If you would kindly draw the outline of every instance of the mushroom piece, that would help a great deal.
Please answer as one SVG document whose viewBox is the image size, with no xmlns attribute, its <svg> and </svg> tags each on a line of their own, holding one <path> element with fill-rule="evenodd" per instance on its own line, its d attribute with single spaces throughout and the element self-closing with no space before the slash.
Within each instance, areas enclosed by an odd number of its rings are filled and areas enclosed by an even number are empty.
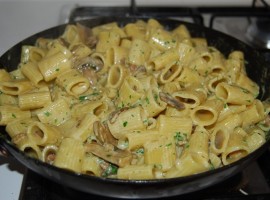
<svg viewBox="0 0 270 200">
<path fill-rule="evenodd" d="M 42 154 L 42 161 L 47 162 L 45 163 L 53 164 L 54 160 L 55 160 L 56 154 L 58 150 L 58 147 L 55 145 L 48 145 L 43 149 Z"/>
<path fill-rule="evenodd" d="M 68 48 L 70 44 L 63 38 L 59 38 L 58 40 L 63 46 Z"/>
<path fill-rule="evenodd" d="M 265 125 L 268 127 L 270 127 L 270 115 L 267 115 L 266 119 L 265 117 Z"/>
<path fill-rule="evenodd" d="M 123 167 L 130 164 L 132 159 L 132 155 L 131 152 L 125 150 L 115 149 L 117 150 L 112 150 L 105 147 L 97 143 L 86 143 L 85 146 L 85 152 L 94 154 L 94 155 L 103 159 L 104 160 L 116 165 L 120 167 Z"/>
<path fill-rule="evenodd" d="M 107 143 L 107 144 L 111 144 L 116 147 L 118 142 L 117 143 L 117 139 L 114 138 L 109 129 L 107 125 L 108 124 L 102 124 L 101 122 L 97 121 L 93 123 L 93 131 L 97 139 L 99 144 L 103 145 Z"/>
<path fill-rule="evenodd" d="M 146 70 L 145 66 L 141 65 L 137 66 L 138 65 L 131 64 L 130 67 L 130 71 L 133 76 L 138 76 L 140 74 L 145 74 L 147 70 Z"/>
<path fill-rule="evenodd" d="M 96 46 L 98 39 L 97 41 L 97 37 L 94 36 L 91 29 L 81 24 L 77 23 L 76 25 L 81 41 L 91 48 L 93 48 Z"/>
<path fill-rule="evenodd" d="M 115 111 L 109 114 L 109 122 L 112 124 L 116 121 L 119 115 L 123 112 L 129 109 L 129 107 L 124 107 L 122 108 L 118 109 L 120 110 L 115 110 Z"/>
<path fill-rule="evenodd" d="M 92 86 L 95 86 L 97 82 L 97 78 L 96 74 L 93 69 L 87 68 L 83 68 L 82 71 L 83 76 L 87 78 L 89 82 Z"/>
<path fill-rule="evenodd" d="M 87 56 L 87 57 L 84 58 L 79 60 L 78 61 L 74 63 L 75 68 L 81 71 L 84 69 L 92 69 L 96 72 L 100 71 L 103 68 L 104 64 L 102 60 L 97 58 Z"/>
<path fill-rule="evenodd" d="M 175 98 L 167 93 L 161 92 L 159 94 L 161 100 L 165 102 L 169 105 L 177 109 L 178 110 L 182 110 L 186 107 L 185 106 L 182 102 L 179 101 Z"/>
<path fill-rule="evenodd" d="M 100 59 L 91 57 L 87 56 L 89 57 L 82 58 L 84 59 L 78 59 L 80 60 L 74 59 L 73 69 L 74 68 L 82 72 L 83 76 L 87 78 L 92 86 L 95 86 L 98 80 L 96 73 L 97 72 L 101 70 L 103 68 L 104 64 Z"/>
</svg>

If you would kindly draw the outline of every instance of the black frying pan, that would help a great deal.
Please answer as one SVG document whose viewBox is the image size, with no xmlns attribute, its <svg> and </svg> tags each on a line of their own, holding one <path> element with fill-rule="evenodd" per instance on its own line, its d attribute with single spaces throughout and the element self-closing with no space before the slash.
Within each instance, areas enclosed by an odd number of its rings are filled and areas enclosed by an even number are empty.
<svg viewBox="0 0 270 200">
<path fill-rule="evenodd" d="M 194 175 L 183 177 L 167 179 L 149 180 L 124 180 L 104 178 L 78 174 L 60 169 L 27 156 L 13 145 L 8 137 L 4 127 L 0 127 L 0 131 L 3 135 L 0 140 L 0 145 L 3 148 L 19 161 L 32 170 L 45 177 L 60 184 L 88 193 L 120 198 L 155 198 L 173 196 L 193 192 L 210 186 L 218 183 L 236 174 L 257 158 L 268 148 L 269 139 L 265 144 L 255 151 L 247 156 L 236 162 L 221 168 Z M 181 24 L 185 24 L 193 37 L 202 37 L 207 38 L 209 45 L 214 46 L 222 52 L 226 57 L 232 50 L 238 50 L 243 51 L 245 55 L 247 72 L 250 78 L 257 82 L 261 88 L 260 99 L 264 100 L 270 97 L 269 76 L 270 78 L 269 65 L 264 60 L 260 53 L 240 41 L 222 33 L 197 25 L 174 20 L 156 18 L 168 29 L 172 29 Z M 13 47 L 0 57 L 0 68 L 5 68 L 9 71 L 16 69 L 17 65 L 20 60 L 21 49 L 22 45 L 34 44 L 37 38 L 41 37 L 52 38 L 56 38 L 62 34 L 66 25 L 61 25 L 36 34 L 24 40 Z M 91 27 L 114 21 L 118 22 L 120 26 L 130 22 L 134 22 L 139 18 L 99 18 L 82 21 L 79 23 Z"/>
</svg>

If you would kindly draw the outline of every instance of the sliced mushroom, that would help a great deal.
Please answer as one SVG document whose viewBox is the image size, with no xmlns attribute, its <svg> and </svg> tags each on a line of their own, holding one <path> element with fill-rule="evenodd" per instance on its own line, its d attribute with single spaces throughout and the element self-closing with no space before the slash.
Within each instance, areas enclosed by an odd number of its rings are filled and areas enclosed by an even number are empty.
<svg viewBox="0 0 270 200">
<path fill-rule="evenodd" d="M 82 72 L 83 76 L 87 78 L 89 80 L 90 84 L 94 86 L 97 82 L 98 80 L 96 72 L 100 71 L 103 67 L 104 66 L 103 62 L 99 59 L 90 57 L 89 56 L 82 59 L 79 59 L 79 60 L 75 58 L 74 60 L 73 67 L 74 68 Z"/>
<path fill-rule="evenodd" d="M 93 123 L 93 130 L 96 137 L 98 141 L 101 145 L 107 144 L 111 144 L 116 147 L 118 142 L 117 143 L 117 139 L 114 138 L 109 129 L 107 125 L 108 124 L 102 124 L 101 122 L 97 121 Z"/>
<path fill-rule="evenodd" d="M 146 69 L 145 66 L 139 65 L 141 66 L 133 65 L 134 64 L 130 65 L 130 71 L 133 76 L 138 76 L 140 74 L 145 74 L 146 73 Z"/>
<path fill-rule="evenodd" d="M 64 46 L 68 48 L 70 44 L 69 45 L 69 41 L 68 43 L 64 38 L 60 38 L 58 39 L 60 43 Z"/>
<path fill-rule="evenodd" d="M 91 153 L 98 157 L 102 158 L 104 160 L 116 165 L 120 167 L 125 167 L 123 166 L 129 165 L 132 159 L 132 155 L 131 152 L 124 150 L 117 149 L 115 150 L 111 150 L 99 144 L 95 143 L 86 143 L 85 146 L 85 150 L 87 153 Z"/>
<path fill-rule="evenodd" d="M 117 173 L 118 167 L 112 164 L 105 161 L 101 162 L 100 163 L 100 168 L 102 169 L 101 176 L 106 177 L 113 175 L 115 175 Z"/>
<path fill-rule="evenodd" d="M 56 154 L 58 150 L 58 147 L 55 145 L 49 145 L 45 147 L 42 151 L 42 161 L 47 162 L 45 163 L 53 164 L 54 160 L 55 160 Z"/>
<path fill-rule="evenodd" d="M 92 69 L 96 72 L 100 71 L 103 67 L 104 65 L 103 61 L 97 58 L 91 57 L 87 56 L 89 57 L 82 58 L 84 59 L 76 60 L 76 62 L 74 64 L 75 68 L 81 71 L 81 70 L 86 69 Z"/>
<path fill-rule="evenodd" d="M 85 68 L 83 69 L 82 70 L 83 76 L 87 78 L 88 79 L 90 84 L 93 86 L 97 84 L 97 76 L 94 70 L 90 68 Z"/>
<path fill-rule="evenodd" d="M 97 37 L 94 36 L 91 29 L 85 26 L 78 23 L 76 24 L 78 32 L 78 33 L 80 37 L 81 41 L 91 48 L 94 48 L 96 46 L 97 42 Z"/>
<path fill-rule="evenodd" d="M 178 110 L 182 110 L 186 107 L 185 106 L 182 102 L 178 101 L 178 100 L 167 93 L 161 92 L 159 94 L 161 100 L 165 102 L 169 105 L 177 109 Z"/>
<path fill-rule="evenodd" d="M 129 109 L 129 107 L 122 107 L 124 108 L 120 108 L 120 109 L 115 111 L 111 113 L 110 112 L 109 118 L 109 122 L 112 124 L 115 122 L 120 114 L 121 113 Z"/>
<path fill-rule="evenodd" d="M 266 119 L 265 117 L 265 125 L 268 127 L 270 127 L 270 115 L 267 115 Z"/>
</svg>

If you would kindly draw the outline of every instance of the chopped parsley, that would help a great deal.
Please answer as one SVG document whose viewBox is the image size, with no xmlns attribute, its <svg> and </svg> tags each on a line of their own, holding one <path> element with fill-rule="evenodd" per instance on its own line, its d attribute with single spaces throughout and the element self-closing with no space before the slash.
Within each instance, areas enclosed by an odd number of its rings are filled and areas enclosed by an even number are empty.
<svg viewBox="0 0 270 200">
<path fill-rule="evenodd" d="M 241 88 L 243 93 L 249 94 L 250 93 L 247 89 L 243 88 Z"/>
<path fill-rule="evenodd" d="M 50 117 L 51 113 L 47 111 L 43 113 L 45 114 L 44 115 L 48 117 L 49 115 Z"/>
<path fill-rule="evenodd" d="M 148 119 L 146 119 L 144 120 L 143 121 L 144 124 L 148 124 Z"/>
<path fill-rule="evenodd" d="M 128 122 L 126 121 L 123 122 L 123 127 L 126 127 L 128 124 Z"/>
<path fill-rule="evenodd" d="M 118 167 L 112 164 L 108 164 L 110 165 L 102 172 L 102 176 L 105 177 L 109 177 L 107 176 L 112 175 L 117 174 L 118 168 Z"/>
<path fill-rule="evenodd" d="M 145 149 L 141 148 L 135 151 L 137 152 L 135 153 L 140 154 L 144 154 L 144 150 Z"/>
<path fill-rule="evenodd" d="M 209 166 L 210 170 L 214 170 L 215 168 L 215 167 L 212 163 L 208 164 L 211 166 Z"/>
<path fill-rule="evenodd" d="M 147 97 L 146 96 L 145 100 L 147 104 L 150 104 L 149 98 Z"/>
<path fill-rule="evenodd" d="M 158 99 L 158 94 L 155 93 L 154 96 L 155 101 L 159 100 Z"/>
<path fill-rule="evenodd" d="M 89 98 L 93 96 L 97 96 L 101 93 L 97 92 L 94 92 L 88 95 L 85 95 L 79 96 L 79 99 L 81 102 L 87 100 L 91 99 Z"/>
<path fill-rule="evenodd" d="M 174 136 L 174 138 L 177 144 L 179 141 L 183 141 L 187 139 L 187 134 L 179 132 L 176 132 Z"/>
<path fill-rule="evenodd" d="M 166 143 L 166 147 L 168 147 L 172 146 L 172 143 L 168 143 L 167 145 Z"/>
</svg>

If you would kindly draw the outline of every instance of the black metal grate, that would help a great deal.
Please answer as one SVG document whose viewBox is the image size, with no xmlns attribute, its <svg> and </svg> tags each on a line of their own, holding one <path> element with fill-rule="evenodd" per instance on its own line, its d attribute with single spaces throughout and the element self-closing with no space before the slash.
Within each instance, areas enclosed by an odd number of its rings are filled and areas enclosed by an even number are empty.
<svg viewBox="0 0 270 200">
<path fill-rule="evenodd" d="M 75 22 L 81 20 L 87 19 L 100 16 L 117 16 L 121 17 L 125 16 L 138 17 L 157 17 L 161 18 L 162 17 L 171 18 L 175 17 L 184 19 L 186 21 L 202 25 L 204 25 L 204 20 L 202 16 L 198 11 L 197 8 L 185 7 L 160 7 L 156 6 L 142 7 L 137 6 L 135 0 L 131 0 L 130 6 L 114 7 L 101 7 L 99 6 L 95 7 L 85 6 L 81 7 L 77 7 L 72 10 L 69 18 L 69 22 Z"/>
</svg>

